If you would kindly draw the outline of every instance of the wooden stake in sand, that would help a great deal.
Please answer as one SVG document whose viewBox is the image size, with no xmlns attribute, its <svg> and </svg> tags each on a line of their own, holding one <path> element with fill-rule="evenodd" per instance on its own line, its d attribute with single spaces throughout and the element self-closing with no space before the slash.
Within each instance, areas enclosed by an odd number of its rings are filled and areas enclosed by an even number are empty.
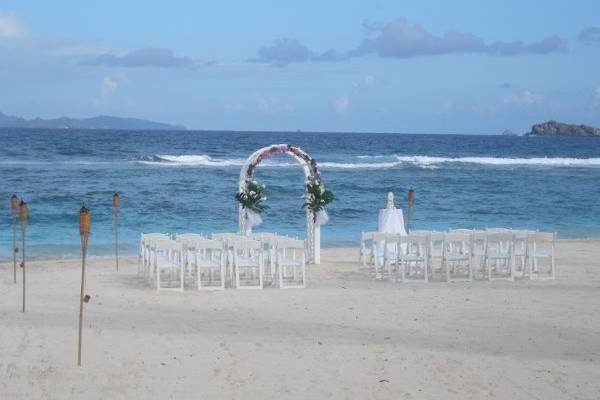
<svg viewBox="0 0 600 400">
<path fill-rule="evenodd" d="M 22 240 L 22 252 L 21 250 L 22 260 L 21 265 L 23 276 L 23 291 L 23 297 L 22 312 L 26 312 L 26 274 L 25 251 L 25 243 L 26 231 L 28 220 L 28 208 L 27 203 L 21 200 L 19 207 L 19 217 L 21 226 Z"/>
<path fill-rule="evenodd" d="M 17 214 L 18 202 L 16 194 L 13 194 L 10 199 L 10 204 L 12 212 L 13 224 L 13 244 L 12 248 L 13 256 L 13 279 L 15 284 L 17 281 L 17 266 L 16 268 L 17 260 L 17 255 L 18 249 L 16 243 L 16 224 Z"/>
<path fill-rule="evenodd" d="M 81 284 L 80 299 L 79 322 L 78 353 L 78 366 L 82 365 L 81 358 L 82 360 L 82 345 L 83 311 L 84 303 L 89 302 L 90 296 L 85 294 L 86 272 L 86 257 L 88 245 L 88 239 L 90 234 L 91 222 L 91 215 L 89 210 L 83 205 L 79 212 L 79 227 L 82 251 L 82 267 Z"/>
<path fill-rule="evenodd" d="M 415 193 L 414 189 L 411 188 L 408 192 L 407 196 L 408 210 L 407 217 L 408 215 L 407 222 L 407 233 L 410 233 L 412 218 L 412 210 L 415 200 Z"/>
<path fill-rule="evenodd" d="M 118 273 L 119 267 L 119 195 L 116 191 L 113 196 L 113 210 L 114 214 L 115 232 L 115 249 L 116 265 L 116 269 Z"/>
</svg>

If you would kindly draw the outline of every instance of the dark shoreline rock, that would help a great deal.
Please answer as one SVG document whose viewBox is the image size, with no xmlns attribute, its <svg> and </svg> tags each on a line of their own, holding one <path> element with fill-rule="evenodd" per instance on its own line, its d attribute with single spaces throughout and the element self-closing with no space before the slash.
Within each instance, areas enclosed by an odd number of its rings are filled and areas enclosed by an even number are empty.
<svg viewBox="0 0 600 400">
<path fill-rule="evenodd" d="M 533 125 L 531 131 L 525 134 L 528 136 L 556 136 L 579 137 L 585 137 L 596 136 L 600 137 L 600 129 L 585 125 L 578 125 L 562 123 L 551 120 L 543 123 Z"/>
</svg>

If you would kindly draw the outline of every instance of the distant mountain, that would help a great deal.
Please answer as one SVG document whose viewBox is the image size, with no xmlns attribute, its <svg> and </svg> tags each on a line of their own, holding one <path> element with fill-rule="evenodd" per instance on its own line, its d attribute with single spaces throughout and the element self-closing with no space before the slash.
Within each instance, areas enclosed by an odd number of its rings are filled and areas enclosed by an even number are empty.
<svg viewBox="0 0 600 400">
<path fill-rule="evenodd" d="M 600 129 L 585 125 L 578 125 L 562 123 L 553 120 L 538 124 L 533 125 L 531 131 L 525 134 L 528 136 L 600 136 Z"/>
<path fill-rule="evenodd" d="M 174 125 L 132 118 L 125 118 L 110 116 L 98 116 L 89 118 L 79 119 L 64 117 L 53 119 L 45 119 L 37 118 L 28 120 L 21 117 L 10 116 L 0 112 L 0 128 L 36 128 L 59 129 L 101 129 L 130 130 L 185 130 L 186 128 L 181 125 Z"/>
<path fill-rule="evenodd" d="M 502 132 L 502 135 L 507 136 L 519 136 L 516 133 L 509 129 L 507 129 Z"/>
</svg>

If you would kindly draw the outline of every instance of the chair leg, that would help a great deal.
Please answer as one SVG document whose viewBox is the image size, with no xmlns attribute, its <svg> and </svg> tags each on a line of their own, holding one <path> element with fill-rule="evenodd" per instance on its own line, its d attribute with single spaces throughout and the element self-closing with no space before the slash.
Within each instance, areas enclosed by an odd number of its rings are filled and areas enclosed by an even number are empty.
<svg viewBox="0 0 600 400">
<path fill-rule="evenodd" d="M 157 283 L 157 290 L 159 291 L 161 290 L 160 275 L 160 266 L 158 265 L 156 265 L 156 270 L 155 268 Z"/>
<path fill-rule="evenodd" d="M 442 261 L 446 274 L 446 282 L 450 282 L 450 271 L 449 264 L 445 259 Z"/>
<path fill-rule="evenodd" d="M 262 259 L 261 259 L 259 263 L 259 279 L 260 285 L 259 283 L 260 289 L 263 289 L 263 277 L 264 269 Z"/>
<path fill-rule="evenodd" d="M 403 262 L 399 262 L 399 266 L 401 269 L 401 282 L 405 282 L 406 278 L 405 273 L 406 264 Z"/>
<path fill-rule="evenodd" d="M 390 279 L 391 277 L 391 272 L 392 264 L 391 260 L 387 263 L 387 267 L 385 269 L 385 274 L 387 275 L 387 279 Z"/>
<path fill-rule="evenodd" d="M 279 263 L 278 267 L 279 277 L 279 285 L 280 289 L 284 288 L 283 279 L 284 267 Z"/>
<path fill-rule="evenodd" d="M 304 255 L 302 258 L 302 288 L 306 288 L 306 265 Z"/>
<path fill-rule="evenodd" d="M 201 267 L 198 265 L 196 265 L 196 269 L 197 285 L 197 289 L 200 290 L 202 289 L 202 285 L 201 281 L 202 281 L 201 271 Z"/>
<path fill-rule="evenodd" d="M 473 281 L 473 258 L 471 254 L 468 261 L 468 276 L 469 282 Z"/>
<path fill-rule="evenodd" d="M 272 254 L 271 254 L 269 262 L 270 267 L 271 271 L 270 270 L 271 276 L 271 280 L 274 284 L 276 276 L 276 272 L 275 269 L 276 269 Z"/>
<path fill-rule="evenodd" d="M 180 290 L 183 291 L 185 286 L 185 280 L 186 270 L 185 265 L 181 260 L 180 262 Z"/>
<path fill-rule="evenodd" d="M 551 253 L 551 279 L 554 280 L 555 278 L 555 262 L 554 247 L 554 243 L 552 244 Z"/>
</svg>

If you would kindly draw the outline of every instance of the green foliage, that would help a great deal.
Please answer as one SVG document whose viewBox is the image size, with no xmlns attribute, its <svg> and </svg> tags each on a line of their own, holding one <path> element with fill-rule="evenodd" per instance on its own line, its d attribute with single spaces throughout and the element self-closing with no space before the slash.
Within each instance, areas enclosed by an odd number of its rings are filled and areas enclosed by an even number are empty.
<svg viewBox="0 0 600 400">
<path fill-rule="evenodd" d="M 261 203 L 267 199 L 266 194 L 266 189 L 264 185 L 260 185 L 255 181 L 246 181 L 245 188 L 242 192 L 238 192 L 235 196 L 236 200 L 241 204 L 244 209 L 250 210 L 259 214 L 269 208 L 268 206 Z"/>
<path fill-rule="evenodd" d="M 316 213 L 322 210 L 335 199 L 334 194 L 330 191 L 325 189 L 324 185 L 318 180 L 313 178 L 306 182 L 306 192 L 304 196 L 305 202 L 304 200 L 303 208 L 305 207 L 312 211 L 316 219 Z"/>
</svg>

